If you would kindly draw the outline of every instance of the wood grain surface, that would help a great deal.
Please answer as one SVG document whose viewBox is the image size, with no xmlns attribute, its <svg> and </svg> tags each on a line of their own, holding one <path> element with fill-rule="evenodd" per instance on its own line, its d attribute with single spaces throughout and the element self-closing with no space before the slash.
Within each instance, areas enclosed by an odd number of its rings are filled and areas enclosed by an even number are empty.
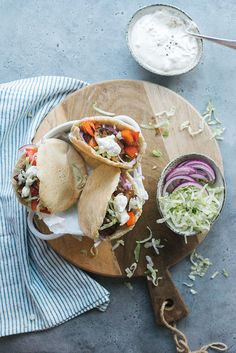
<svg viewBox="0 0 236 353">
<path fill-rule="evenodd" d="M 93 108 L 93 103 L 96 102 L 98 107 L 118 115 L 127 115 L 133 118 L 139 123 L 150 121 L 155 113 L 175 107 L 176 112 L 174 117 L 169 118 L 171 122 L 169 136 L 165 138 L 154 130 L 142 129 L 143 134 L 147 143 L 147 149 L 142 161 L 143 175 L 145 176 L 144 185 L 149 195 L 149 199 L 144 206 L 143 213 L 134 229 L 123 238 L 126 245 L 118 247 L 113 253 L 111 243 L 105 240 L 99 247 L 97 256 L 89 255 L 92 244 L 90 240 L 85 238 L 81 241 L 69 235 L 49 242 L 50 246 L 59 254 L 72 263 L 87 271 L 106 276 L 120 277 L 125 275 L 125 268 L 129 267 L 134 261 L 134 251 L 136 240 L 145 239 L 148 235 L 147 225 L 151 228 L 155 238 L 160 238 L 164 247 L 158 256 L 150 249 L 141 249 L 140 260 L 134 277 L 145 276 L 146 266 L 145 255 L 150 254 L 161 277 L 158 287 L 154 287 L 151 282 L 147 282 L 156 318 L 159 323 L 160 306 L 164 300 L 169 299 L 173 302 L 173 306 L 168 311 L 166 316 L 169 321 L 175 321 L 187 315 L 188 311 L 179 293 L 171 279 L 168 269 L 193 251 L 206 235 L 199 235 L 188 238 L 187 245 L 182 237 L 175 234 L 164 225 L 155 223 L 159 216 L 156 203 L 156 187 L 161 172 L 169 161 L 181 155 L 194 152 L 204 154 L 212 158 L 223 172 L 222 160 L 218 145 L 214 139 L 210 139 L 211 133 L 207 125 L 202 133 L 194 137 L 190 136 L 186 130 L 180 131 L 180 124 L 187 120 L 191 121 L 192 130 L 197 130 L 202 116 L 184 99 L 170 90 L 158 85 L 142 81 L 115 80 L 94 84 L 80 90 L 69 96 L 46 116 L 36 132 L 34 142 L 38 141 L 51 129 L 62 123 L 84 117 L 97 115 Z M 163 157 L 155 158 L 151 153 L 153 149 L 160 149 Z M 47 229 L 37 220 L 37 225 L 40 230 L 46 233 Z M 86 257 L 84 249 L 89 253 Z"/>
</svg>

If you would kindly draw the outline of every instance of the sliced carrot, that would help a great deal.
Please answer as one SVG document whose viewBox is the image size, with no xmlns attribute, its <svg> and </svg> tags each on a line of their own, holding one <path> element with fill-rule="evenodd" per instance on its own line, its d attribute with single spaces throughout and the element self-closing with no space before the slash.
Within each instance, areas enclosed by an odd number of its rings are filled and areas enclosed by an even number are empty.
<svg viewBox="0 0 236 353">
<path fill-rule="evenodd" d="M 83 132 L 87 133 L 91 136 L 93 137 L 94 135 L 95 130 L 95 126 L 93 122 L 87 121 L 83 122 L 80 124 L 80 128 L 84 131 Z"/>
<path fill-rule="evenodd" d="M 101 127 L 101 124 L 99 122 L 95 122 L 94 125 L 95 125 L 95 129 L 97 129 Z"/>
<path fill-rule="evenodd" d="M 93 137 L 89 140 L 88 145 L 93 148 L 97 146 L 97 143 L 94 137 Z"/>
<path fill-rule="evenodd" d="M 133 212 L 131 210 L 129 213 L 128 211 L 129 218 L 128 222 L 125 224 L 129 227 L 130 227 L 134 225 L 135 223 L 135 216 Z"/>
<path fill-rule="evenodd" d="M 135 142 L 138 142 L 140 132 L 134 131 L 132 133 L 133 138 Z"/>
<path fill-rule="evenodd" d="M 38 201 L 36 200 L 32 200 L 31 203 L 31 207 L 32 211 L 36 211 L 37 209 Z"/>
<path fill-rule="evenodd" d="M 129 145 L 132 145 L 134 141 L 133 134 L 132 136 L 132 131 L 128 129 L 125 129 L 121 131 L 122 138 L 123 138 L 125 142 Z"/>
<path fill-rule="evenodd" d="M 134 146 L 126 146 L 124 149 L 126 154 L 130 157 L 133 158 L 137 156 L 138 154 L 138 148 Z"/>
</svg>

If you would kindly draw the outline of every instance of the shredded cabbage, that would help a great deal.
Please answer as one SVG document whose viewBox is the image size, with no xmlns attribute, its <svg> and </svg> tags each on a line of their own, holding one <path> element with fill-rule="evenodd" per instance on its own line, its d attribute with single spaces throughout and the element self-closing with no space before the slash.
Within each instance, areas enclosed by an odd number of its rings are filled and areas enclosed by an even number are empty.
<svg viewBox="0 0 236 353">
<path fill-rule="evenodd" d="M 147 277 L 147 279 L 153 283 L 153 285 L 157 287 L 159 283 L 159 279 L 160 280 L 163 278 L 157 276 L 158 271 L 159 270 L 154 268 L 154 264 L 151 257 L 150 256 L 146 256 L 147 266 L 146 264 L 147 269 L 146 273 Z"/>
<path fill-rule="evenodd" d="M 213 105 L 211 100 L 209 100 L 206 110 L 202 115 L 202 116 L 205 121 L 211 128 L 212 134 L 211 139 L 215 138 L 217 140 L 223 140 L 223 134 L 225 130 L 225 129 L 222 125 L 221 121 L 216 118 L 215 115 L 215 108 Z"/>
<path fill-rule="evenodd" d="M 212 264 L 209 259 L 210 258 L 205 258 L 201 255 L 197 253 L 195 252 L 197 251 L 193 251 L 193 252 L 190 256 L 190 262 L 192 263 L 191 270 L 190 274 L 188 276 L 190 279 L 194 281 L 196 275 L 200 277 L 206 276 L 205 275 L 209 268 Z"/>
<path fill-rule="evenodd" d="M 162 153 L 159 149 L 155 149 L 152 151 L 152 155 L 158 158 L 161 157 L 162 157 Z"/>
<path fill-rule="evenodd" d="M 128 278 L 131 278 L 136 270 L 137 268 L 137 264 L 136 262 L 132 264 L 131 265 L 131 266 L 126 268 L 125 271 Z"/>
<path fill-rule="evenodd" d="M 159 199 L 162 212 L 164 216 L 163 218 L 157 221 L 157 223 L 162 223 L 165 221 L 172 223 L 173 227 L 177 230 L 186 235 L 197 232 L 208 231 L 212 222 L 218 214 L 221 206 L 220 198 L 224 188 L 222 187 L 210 187 L 206 184 L 202 189 L 192 186 L 181 187 L 169 194 L 164 195 Z"/>
<path fill-rule="evenodd" d="M 175 116 L 175 107 L 172 107 L 169 112 L 165 110 L 157 113 L 155 113 L 155 117 L 153 117 L 154 122 L 150 122 L 146 123 L 145 122 L 141 123 L 141 127 L 145 129 L 153 129 L 155 130 L 160 129 L 160 132 L 163 137 L 168 137 L 169 135 L 169 131 L 170 123 L 169 119 L 174 116 Z"/>
<path fill-rule="evenodd" d="M 210 278 L 213 279 L 218 275 L 219 275 L 219 271 L 215 271 L 211 276 Z"/>
<path fill-rule="evenodd" d="M 197 291 L 191 288 L 190 291 L 191 294 L 194 295 L 198 293 Z"/>
<path fill-rule="evenodd" d="M 190 288 L 193 287 L 194 284 L 192 283 L 183 282 L 183 286 L 184 285 Z"/>
<path fill-rule="evenodd" d="M 94 243 L 92 247 L 90 248 L 90 252 L 92 255 L 93 256 L 97 256 L 98 252 L 98 247 L 101 243 L 101 240 L 96 240 L 98 241 L 94 241 Z"/>
<path fill-rule="evenodd" d="M 165 110 L 155 113 L 156 118 L 157 117 L 161 117 L 159 116 L 165 115 L 169 118 L 174 116 L 175 114 L 175 112 L 176 110 L 174 106 L 172 107 L 171 107 L 169 111 Z"/>
<path fill-rule="evenodd" d="M 163 248 L 165 246 L 160 243 L 162 241 L 159 239 L 152 238 L 150 242 L 146 242 L 144 245 L 145 248 L 149 248 L 153 247 L 154 250 L 157 255 L 159 255 L 159 249 Z"/>
<path fill-rule="evenodd" d="M 141 248 L 141 244 L 140 243 L 136 243 L 136 248 L 135 246 L 134 253 L 135 260 L 138 264 L 140 255 Z"/>
<path fill-rule="evenodd" d="M 124 246 L 124 240 L 121 239 L 117 241 L 112 247 L 112 249 L 113 251 L 119 247 L 120 245 Z"/>
<path fill-rule="evenodd" d="M 111 227 L 115 224 L 119 222 L 118 221 L 116 213 L 114 209 L 114 203 L 113 199 L 111 199 L 108 204 L 108 206 L 106 212 L 106 220 L 107 222 L 100 227 L 100 230 L 103 230 Z"/>
<path fill-rule="evenodd" d="M 229 277 L 229 273 L 224 269 L 223 268 L 222 273 L 227 279 Z"/>
<path fill-rule="evenodd" d="M 149 232 L 149 236 L 146 238 L 142 240 L 138 241 L 135 242 L 137 243 L 141 243 L 139 244 L 145 243 L 152 239 L 153 235 L 152 231 L 149 226 L 145 227 L 147 228 Z"/>
<path fill-rule="evenodd" d="M 204 128 L 204 124 L 203 120 L 201 120 L 199 126 L 198 130 L 194 131 L 193 131 L 191 126 L 190 121 L 186 120 L 188 121 L 184 121 L 180 126 L 180 131 L 184 131 L 182 130 L 187 129 L 188 133 L 193 137 L 203 132 Z"/>
<path fill-rule="evenodd" d="M 115 113 L 109 112 L 106 111 L 98 107 L 97 106 L 97 102 L 95 102 L 92 107 L 93 107 L 94 110 L 99 113 L 103 115 L 111 117 L 115 116 Z"/>
</svg>

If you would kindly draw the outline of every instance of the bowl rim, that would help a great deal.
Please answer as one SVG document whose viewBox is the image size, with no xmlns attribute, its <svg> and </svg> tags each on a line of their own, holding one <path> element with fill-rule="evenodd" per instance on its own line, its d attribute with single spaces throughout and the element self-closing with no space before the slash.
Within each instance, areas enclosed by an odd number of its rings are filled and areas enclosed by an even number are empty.
<svg viewBox="0 0 236 353">
<path fill-rule="evenodd" d="M 157 184 L 157 191 L 156 196 L 157 206 L 161 217 L 165 216 L 162 211 L 160 204 L 159 199 L 161 195 L 161 191 L 163 184 L 163 182 L 167 172 L 168 172 L 170 167 L 176 163 L 180 163 L 185 160 L 185 158 L 189 159 L 193 158 L 197 158 L 209 161 L 214 170 L 220 175 L 221 183 L 222 181 L 222 186 L 224 187 L 221 204 L 220 208 L 218 213 L 211 223 L 211 228 L 213 224 L 216 220 L 217 220 L 221 213 L 223 209 L 225 203 L 226 197 L 226 185 L 225 178 L 221 170 L 213 159 L 207 155 L 200 153 L 193 152 L 188 154 L 183 154 L 175 158 L 168 162 L 168 163 L 162 171 Z M 190 236 L 194 236 L 202 234 L 201 232 L 185 233 L 176 230 L 168 220 L 164 222 L 168 228 L 172 230 L 175 234 L 186 237 Z"/>
<path fill-rule="evenodd" d="M 193 70 L 199 63 L 202 57 L 203 53 L 203 39 L 199 38 L 198 39 L 200 44 L 199 49 L 199 53 L 197 57 L 197 59 L 193 66 L 179 73 L 163 73 L 162 71 L 151 68 L 139 59 L 137 55 L 134 52 L 130 44 L 129 38 L 129 34 L 131 26 L 132 23 L 137 15 L 141 12 L 148 8 L 163 6 L 164 7 L 171 8 L 178 11 L 184 15 L 193 22 L 196 26 L 197 31 L 200 35 L 201 33 L 198 26 L 193 20 L 190 15 L 181 9 L 176 6 L 168 4 L 164 4 L 160 3 L 158 4 L 154 4 L 146 5 L 138 9 L 132 16 L 129 21 L 127 25 L 126 32 L 126 41 L 130 52 L 133 57 L 138 64 L 145 69 L 150 72 L 161 76 L 165 76 L 169 77 L 181 75 L 189 72 Z"/>
</svg>

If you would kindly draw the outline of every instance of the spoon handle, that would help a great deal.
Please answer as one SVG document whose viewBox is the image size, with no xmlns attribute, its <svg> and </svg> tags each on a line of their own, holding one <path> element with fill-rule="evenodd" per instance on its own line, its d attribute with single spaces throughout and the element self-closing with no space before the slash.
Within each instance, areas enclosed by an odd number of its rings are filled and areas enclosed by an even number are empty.
<svg viewBox="0 0 236 353">
<path fill-rule="evenodd" d="M 236 49 L 236 40 L 230 40 L 218 38 L 213 37 L 204 35 L 191 32 L 188 31 L 188 35 L 189 34 L 196 37 L 208 40 L 219 44 L 228 47 L 235 49 Z"/>
</svg>

